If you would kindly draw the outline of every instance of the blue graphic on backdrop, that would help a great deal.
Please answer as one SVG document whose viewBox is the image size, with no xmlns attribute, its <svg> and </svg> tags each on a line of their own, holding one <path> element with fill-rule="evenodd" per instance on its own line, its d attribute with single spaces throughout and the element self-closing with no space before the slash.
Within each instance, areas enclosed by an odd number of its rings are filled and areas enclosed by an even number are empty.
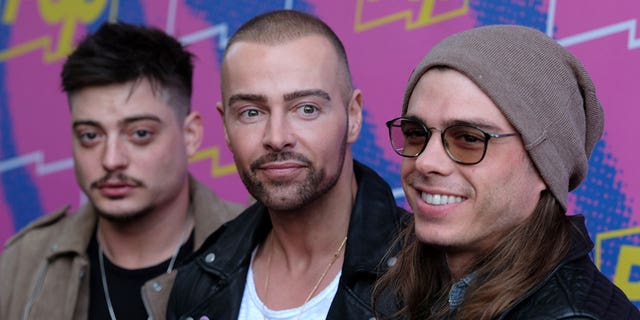
<svg viewBox="0 0 640 320">
<path fill-rule="evenodd" d="M 373 134 L 377 124 L 371 122 L 368 115 L 367 108 L 376 108 L 369 106 L 365 106 L 363 113 L 363 126 L 359 138 L 352 146 L 353 153 L 355 158 L 373 169 L 384 179 L 388 182 L 393 189 L 397 189 L 401 188 L 400 173 L 400 164 L 384 158 L 384 150 L 382 147 L 390 147 L 387 136 L 377 137 Z M 401 206 L 404 199 L 404 194 L 396 196 L 396 200 Z"/>
<path fill-rule="evenodd" d="M 226 23 L 228 28 L 228 35 L 229 37 L 244 23 L 250 19 L 262 13 L 275 10 L 284 9 L 292 9 L 312 13 L 313 9 L 312 5 L 304 1 L 289 1 L 293 4 L 291 8 L 285 8 L 286 1 L 281 0 L 277 1 L 269 0 L 271 1 L 240 0 L 234 1 L 218 1 L 206 2 L 198 0 L 186 0 L 185 3 L 194 10 L 203 15 L 204 19 L 213 25 L 221 23 Z M 219 64 L 221 61 L 224 49 L 217 46 L 213 48 L 217 53 Z M 220 17 L 232 17 L 232 20 L 219 21 Z"/>
<path fill-rule="evenodd" d="M 589 169 L 587 178 L 582 185 L 572 192 L 577 198 L 575 211 L 587 217 L 587 226 L 589 233 L 593 236 L 603 231 L 620 229 L 628 227 L 632 211 L 630 207 L 626 206 L 626 195 L 622 192 L 621 183 L 615 181 L 617 169 L 610 163 L 615 163 L 612 159 L 613 155 L 605 153 L 606 145 L 605 140 L 600 140 L 596 145 L 589 163 Z M 620 246 L 624 244 L 634 245 L 627 238 L 613 239 L 615 245 L 603 247 L 601 259 L 606 262 L 616 261 L 619 254 Z M 603 263 L 600 267 L 604 274 L 610 276 L 615 274 L 615 263 Z M 632 272 L 632 277 L 640 278 L 637 268 L 634 275 Z"/>
<path fill-rule="evenodd" d="M 499 0 L 492 1 L 470 0 L 470 7 L 475 13 L 477 21 L 477 26 L 500 24 L 517 24 L 531 27 L 544 32 L 546 28 L 547 13 L 536 9 L 537 8 L 548 8 L 541 0 L 525 1 Z"/>
<path fill-rule="evenodd" d="M 33 220 L 41 216 L 44 210 L 42 206 L 39 191 L 32 177 L 28 172 L 26 167 L 22 166 L 4 172 L 0 172 L 0 180 L 2 181 L 4 202 L 7 204 L 10 215 L 13 217 L 13 224 L 15 231 L 26 225 Z M 11 120 L 12 119 L 8 102 L 8 93 L 6 85 L 7 81 L 6 76 L 5 61 L 0 64 L 0 160 L 4 160 L 16 157 L 18 153 Z M 10 27 L 0 23 L 0 48 L 7 48 L 9 37 Z"/>
<path fill-rule="evenodd" d="M 139 0 L 131 0 L 127 1 L 118 1 L 117 21 L 121 22 L 125 22 L 133 24 L 146 24 L 145 16 L 143 7 Z M 109 8 L 108 5 L 104 11 L 103 9 L 101 16 L 97 18 L 95 22 L 87 25 L 87 32 L 92 33 L 96 31 L 102 23 L 109 20 Z M 114 0 L 112 0 L 110 5 L 112 5 Z"/>
</svg>

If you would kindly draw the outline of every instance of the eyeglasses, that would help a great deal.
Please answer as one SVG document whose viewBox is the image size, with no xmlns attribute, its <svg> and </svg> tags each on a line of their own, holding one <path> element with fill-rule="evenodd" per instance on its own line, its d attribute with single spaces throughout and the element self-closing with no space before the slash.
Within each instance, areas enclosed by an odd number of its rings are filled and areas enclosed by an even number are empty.
<svg viewBox="0 0 640 320">
<path fill-rule="evenodd" d="M 472 165 L 481 162 L 485 156 L 489 140 L 493 138 L 503 138 L 518 135 L 518 133 L 506 133 L 502 134 L 488 133 L 476 127 L 469 125 L 453 125 L 441 130 L 434 128 L 429 128 L 421 121 L 409 118 L 400 117 L 386 122 L 389 132 L 390 141 L 393 149 L 398 155 L 409 158 L 416 158 L 424 151 L 431 136 L 433 130 L 441 132 L 441 137 L 443 145 L 448 156 L 456 163 L 467 165 Z"/>
</svg>

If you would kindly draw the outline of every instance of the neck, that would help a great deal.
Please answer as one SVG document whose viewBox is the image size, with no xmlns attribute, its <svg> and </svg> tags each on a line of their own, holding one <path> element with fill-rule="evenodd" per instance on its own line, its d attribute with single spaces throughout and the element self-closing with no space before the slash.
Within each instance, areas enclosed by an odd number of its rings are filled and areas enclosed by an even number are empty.
<svg viewBox="0 0 640 320">
<path fill-rule="evenodd" d="M 343 173 L 334 188 L 318 199 L 295 212 L 277 212 L 269 210 L 273 228 L 269 237 L 274 237 L 274 248 L 282 252 L 289 265 L 293 267 L 293 262 L 299 263 L 305 261 L 311 261 L 314 255 L 323 256 L 333 254 L 337 245 L 347 234 L 352 209 L 357 191 L 357 185 L 351 164 L 344 166 Z"/>
<path fill-rule="evenodd" d="M 351 163 L 345 166 L 337 184 L 325 195 L 296 212 L 269 212 L 272 221 L 273 229 L 256 254 L 253 266 L 254 280 L 258 294 L 265 305 L 274 310 L 287 309 L 303 305 L 311 298 L 324 289 L 335 278 L 342 268 L 346 246 L 348 227 L 357 189 L 357 185 Z"/>
<path fill-rule="evenodd" d="M 448 267 L 453 280 L 457 281 L 463 278 L 475 270 L 470 269 L 481 259 L 494 249 L 504 237 L 504 232 L 502 233 L 497 233 L 491 236 L 475 242 L 473 245 L 462 247 L 453 247 L 445 248 L 445 256 Z"/>
<path fill-rule="evenodd" d="M 98 241 L 104 253 L 112 263 L 127 269 L 138 269 L 158 264 L 172 257 L 187 238 L 193 226 L 193 220 L 188 210 L 188 191 L 184 200 L 177 202 L 163 210 L 157 210 L 137 219 L 126 223 L 110 221 L 100 217 L 98 221 L 97 236 Z"/>
<path fill-rule="evenodd" d="M 456 253 L 452 254 L 447 252 L 446 258 L 447 265 L 453 282 L 457 282 L 463 278 L 471 272 L 469 269 L 475 259 L 474 255 L 467 253 Z"/>
</svg>

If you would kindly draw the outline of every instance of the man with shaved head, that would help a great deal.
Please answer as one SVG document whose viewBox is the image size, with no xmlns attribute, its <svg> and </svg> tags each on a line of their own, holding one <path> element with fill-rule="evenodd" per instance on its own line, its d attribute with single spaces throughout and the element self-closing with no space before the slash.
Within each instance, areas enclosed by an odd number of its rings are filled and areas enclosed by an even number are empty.
<svg viewBox="0 0 640 320">
<path fill-rule="evenodd" d="M 354 160 L 350 146 L 358 137 L 362 124 L 362 92 L 353 88 L 344 47 L 331 29 L 316 17 L 296 11 L 275 11 L 257 17 L 243 25 L 231 39 L 224 54 L 221 73 L 222 100 L 217 107 L 224 121 L 225 136 L 244 184 L 258 201 L 236 219 L 226 224 L 208 239 L 208 243 L 192 263 L 179 271 L 169 304 L 168 319 L 333 319 L 370 318 L 374 316 L 370 302 L 372 286 L 376 279 L 394 260 L 383 260 L 392 240 L 401 228 L 406 212 L 397 207 L 388 184 L 372 170 Z"/>
</svg>

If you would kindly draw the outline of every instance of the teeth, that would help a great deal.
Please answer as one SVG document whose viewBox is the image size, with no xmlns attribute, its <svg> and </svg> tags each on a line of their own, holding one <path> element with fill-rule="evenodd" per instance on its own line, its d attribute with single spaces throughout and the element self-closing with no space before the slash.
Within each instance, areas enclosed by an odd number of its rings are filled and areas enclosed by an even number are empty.
<svg viewBox="0 0 640 320">
<path fill-rule="evenodd" d="M 463 198 L 458 196 L 450 196 L 438 194 L 432 194 L 422 193 L 422 199 L 429 204 L 434 205 L 443 205 L 450 204 L 459 203 L 463 201 Z"/>
</svg>

